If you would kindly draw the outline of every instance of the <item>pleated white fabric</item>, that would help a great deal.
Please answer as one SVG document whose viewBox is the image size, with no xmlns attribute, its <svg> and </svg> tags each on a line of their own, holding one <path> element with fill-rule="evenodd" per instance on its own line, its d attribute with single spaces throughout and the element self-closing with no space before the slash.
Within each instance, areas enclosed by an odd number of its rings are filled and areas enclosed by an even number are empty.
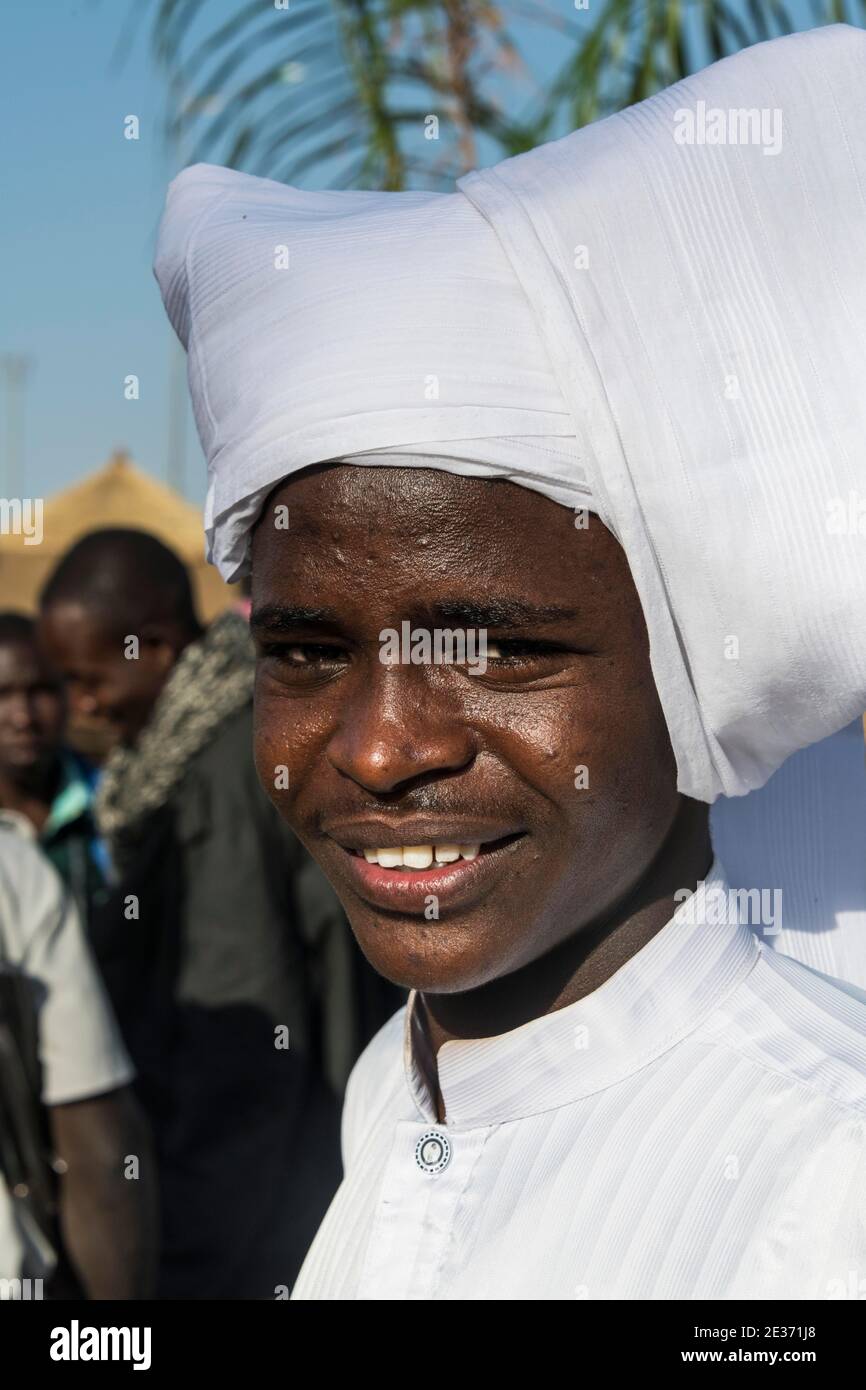
<svg viewBox="0 0 866 1390">
<path fill-rule="evenodd" d="M 866 1261 L 866 997 L 844 993 L 793 961 L 765 949 L 732 908 L 727 920 L 712 907 L 728 890 L 719 864 L 663 931 L 594 993 L 579 1002 L 493 1039 L 445 1043 L 437 1057 L 447 1123 L 437 1124 L 426 1080 L 428 1062 L 414 994 L 368 1045 L 350 1077 L 343 1119 L 344 1178 L 308 1254 L 291 1296 L 295 1299 L 862 1299 Z M 433 1155 L 449 1143 L 451 1157 L 435 1172 L 420 1166 L 416 1152 L 425 1135 L 434 1136 Z"/>
<path fill-rule="evenodd" d="M 570 414 L 562 399 L 526 299 L 492 230 L 461 193 L 308 192 L 218 166 L 197 163 L 171 181 L 160 226 L 154 268 L 169 318 L 188 353 L 189 392 L 210 477 L 204 515 L 209 555 L 228 581 L 248 570 L 250 530 L 270 489 L 281 479 L 312 463 L 393 448 L 442 454 L 455 472 L 522 482 L 569 506 L 580 506 L 588 491 Z"/>
<path fill-rule="evenodd" d="M 711 810 L 710 820 L 713 843 L 732 886 L 764 895 L 771 912 L 778 906 L 778 921 L 759 933 L 767 946 L 823 973 L 866 990 L 866 754 L 863 724 L 860 718 L 833 736 L 791 756 L 764 786 L 744 797 L 717 799 Z"/>
</svg>

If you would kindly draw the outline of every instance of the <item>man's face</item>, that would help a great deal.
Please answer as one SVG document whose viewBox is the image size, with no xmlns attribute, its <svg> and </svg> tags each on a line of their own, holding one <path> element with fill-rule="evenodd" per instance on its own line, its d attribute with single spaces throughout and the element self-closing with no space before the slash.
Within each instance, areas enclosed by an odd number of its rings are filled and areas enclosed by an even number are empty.
<svg viewBox="0 0 866 1390">
<path fill-rule="evenodd" d="M 65 717 L 65 704 L 61 679 L 34 641 L 17 641 L 0 644 L 0 772 L 12 775 L 48 765 L 56 755 L 62 737 Z"/>
<path fill-rule="evenodd" d="M 364 953 L 379 972 L 400 985 L 442 994 L 476 988 L 533 961 L 582 927 L 599 922 L 636 885 L 661 847 L 678 811 L 675 763 L 650 670 L 644 619 L 622 549 L 595 516 L 580 530 L 570 510 L 514 484 L 457 477 L 433 470 L 340 465 L 305 472 L 271 494 L 253 539 L 253 631 L 257 641 L 256 760 L 261 783 L 336 887 Z M 486 629 L 487 670 L 456 664 L 383 664 L 381 633 L 406 621 L 418 629 Z M 452 846 L 481 847 L 476 857 L 422 869 L 367 863 L 363 850 L 419 847 Z M 289 530 L 274 525 L 275 508 L 288 506 Z"/>
<path fill-rule="evenodd" d="M 137 655 L 124 638 L 111 632 L 105 617 L 84 606 L 73 602 L 59 601 L 43 611 L 40 621 L 40 636 L 47 650 L 66 680 L 71 709 L 76 718 L 104 732 L 112 743 L 131 744 L 146 724 L 172 663 L 173 654 L 164 642 L 149 640 L 145 634 L 129 634 L 139 636 Z"/>
</svg>

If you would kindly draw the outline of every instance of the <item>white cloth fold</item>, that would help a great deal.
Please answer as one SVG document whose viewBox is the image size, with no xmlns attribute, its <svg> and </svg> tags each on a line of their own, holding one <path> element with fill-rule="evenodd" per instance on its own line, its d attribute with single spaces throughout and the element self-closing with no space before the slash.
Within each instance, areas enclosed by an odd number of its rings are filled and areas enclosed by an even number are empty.
<svg viewBox="0 0 866 1390">
<path fill-rule="evenodd" d="M 764 786 L 744 797 L 719 797 L 712 808 L 710 821 L 714 848 L 724 865 L 730 886 L 751 893 L 751 910 L 748 920 L 761 941 L 776 952 L 790 956 L 825 975 L 866 990 L 866 755 L 863 722 L 859 719 L 832 736 L 791 756 Z"/>
<path fill-rule="evenodd" d="M 576 451 L 573 423 L 557 386 L 528 304 L 492 231 L 462 194 L 338 192 L 311 193 L 228 169 L 199 163 L 182 171 L 169 186 L 154 266 L 169 317 L 188 352 L 189 391 L 210 477 L 205 512 L 208 554 L 228 581 L 246 571 L 250 530 L 268 493 L 281 478 L 312 464 L 356 454 L 394 449 L 448 455 L 455 472 L 523 481 L 567 505 L 586 505 L 586 475 Z"/>
</svg>

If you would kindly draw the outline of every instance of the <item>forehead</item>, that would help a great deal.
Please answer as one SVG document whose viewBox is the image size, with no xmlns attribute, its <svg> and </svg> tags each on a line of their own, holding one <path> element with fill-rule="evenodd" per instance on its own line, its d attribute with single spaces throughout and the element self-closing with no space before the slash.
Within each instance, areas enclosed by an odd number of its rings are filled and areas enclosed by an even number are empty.
<svg viewBox="0 0 866 1390">
<path fill-rule="evenodd" d="M 0 686 L 7 688 L 11 686 L 22 686 L 47 680 L 55 681 L 56 674 L 35 639 L 22 639 L 9 642 L 0 641 Z"/>
<path fill-rule="evenodd" d="M 489 588 L 551 602 L 580 591 L 585 599 L 631 585 L 622 550 L 596 517 L 590 516 L 587 529 L 575 529 L 575 513 L 541 494 L 509 482 L 459 476 L 429 468 L 399 468 L 334 465 L 305 471 L 282 484 L 268 498 L 253 534 L 253 593 L 256 604 L 307 579 L 332 589 L 418 594 L 445 585 L 449 590 Z"/>
<path fill-rule="evenodd" d="M 53 656 L 73 657 L 82 662 L 98 662 L 115 659 L 119 652 L 122 658 L 122 642 L 111 635 L 108 615 L 96 608 L 71 600 L 61 599 L 47 607 L 41 615 L 39 627 L 40 636 Z"/>
</svg>

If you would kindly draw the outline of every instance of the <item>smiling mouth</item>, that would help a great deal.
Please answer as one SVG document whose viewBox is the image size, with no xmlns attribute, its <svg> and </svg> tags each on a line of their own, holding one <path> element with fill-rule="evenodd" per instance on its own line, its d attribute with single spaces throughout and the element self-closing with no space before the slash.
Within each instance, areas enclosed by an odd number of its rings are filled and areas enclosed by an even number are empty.
<svg viewBox="0 0 866 1390">
<path fill-rule="evenodd" d="M 356 893 L 370 905 L 382 911 L 413 916 L 426 916 L 432 893 L 442 909 L 450 912 L 467 910 L 496 885 L 510 858 L 528 837 L 521 831 L 483 842 L 464 842 L 440 840 L 427 844 L 372 849 L 338 846 L 342 867 L 340 876 L 348 880 Z"/>
<path fill-rule="evenodd" d="M 419 873 L 465 862 L 472 862 L 482 856 L 492 853 L 521 838 L 521 831 L 487 842 L 459 842 L 455 840 L 409 846 L 385 847 L 374 849 L 349 849 L 349 853 L 367 863 L 392 872 Z"/>
</svg>

